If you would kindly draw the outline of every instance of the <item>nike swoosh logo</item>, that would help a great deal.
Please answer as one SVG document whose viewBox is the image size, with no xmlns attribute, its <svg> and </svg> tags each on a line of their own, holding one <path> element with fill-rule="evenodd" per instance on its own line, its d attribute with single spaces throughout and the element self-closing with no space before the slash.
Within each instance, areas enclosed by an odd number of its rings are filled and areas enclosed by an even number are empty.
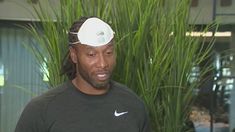
<svg viewBox="0 0 235 132">
<path fill-rule="evenodd" d="M 117 117 L 128 113 L 128 111 L 124 112 L 122 112 L 118 113 L 117 110 L 115 110 L 114 115 Z"/>
</svg>

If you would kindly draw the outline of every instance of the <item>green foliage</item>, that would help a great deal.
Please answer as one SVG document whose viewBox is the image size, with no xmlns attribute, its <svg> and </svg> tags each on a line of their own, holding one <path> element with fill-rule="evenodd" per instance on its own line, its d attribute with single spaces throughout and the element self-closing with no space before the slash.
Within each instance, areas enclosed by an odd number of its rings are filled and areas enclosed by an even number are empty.
<svg viewBox="0 0 235 132">
<path fill-rule="evenodd" d="M 23 27 L 34 37 L 36 43 L 32 44 L 28 47 L 26 47 L 30 49 L 37 59 L 39 64 L 47 75 L 49 85 L 53 87 L 65 81 L 67 77 L 61 75 L 61 64 L 63 63 L 63 59 L 67 52 L 68 47 L 67 32 L 68 29 L 74 20 L 80 17 L 82 13 L 81 7 L 81 3 L 78 1 L 74 2 L 70 0 L 66 1 L 61 1 L 61 5 L 60 8 L 54 8 L 46 9 L 44 6 L 46 5 L 50 7 L 55 7 L 47 3 L 41 3 L 37 6 L 33 6 L 36 13 L 36 17 L 42 22 L 35 22 L 27 27 Z"/>
<path fill-rule="evenodd" d="M 117 60 L 117 65 L 113 77 L 114 79 L 127 85 L 135 91 L 146 103 L 151 119 L 153 130 L 159 132 L 180 132 L 184 131 L 184 124 L 188 118 L 189 111 L 194 97 L 193 90 L 197 88 L 200 83 L 200 78 L 208 71 L 210 67 L 203 67 L 200 71 L 200 75 L 198 80 L 190 83 L 190 77 L 193 67 L 197 66 L 202 62 L 208 58 L 210 54 L 211 44 L 205 48 L 199 43 L 199 39 L 194 37 L 186 36 L 186 32 L 192 31 L 194 27 L 189 25 L 188 20 L 190 0 L 134 0 L 60 0 L 60 4 L 59 9 L 53 9 L 52 16 L 40 6 L 34 8 L 41 22 L 39 31 L 38 26 L 30 26 L 27 29 L 37 41 L 38 45 L 32 45 L 31 49 L 41 64 L 46 63 L 49 73 L 49 85 L 54 86 L 62 82 L 67 78 L 60 76 L 61 63 L 66 53 L 67 47 L 67 31 L 72 22 L 82 16 L 97 16 L 109 22 L 115 31 L 116 49 L 118 55 Z"/>
</svg>

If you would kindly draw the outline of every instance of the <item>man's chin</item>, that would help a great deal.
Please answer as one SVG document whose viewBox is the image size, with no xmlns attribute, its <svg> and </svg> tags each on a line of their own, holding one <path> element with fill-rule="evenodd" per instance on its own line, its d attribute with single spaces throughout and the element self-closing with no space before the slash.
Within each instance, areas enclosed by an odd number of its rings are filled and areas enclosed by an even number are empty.
<svg viewBox="0 0 235 132">
<path fill-rule="evenodd" d="M 107 89 L 109 86 L 109 82 L 111 81 L 108 80 L 104 82 L 97 82 L 93 83 L 93 87 L 97 89 Z"/>
</svg>

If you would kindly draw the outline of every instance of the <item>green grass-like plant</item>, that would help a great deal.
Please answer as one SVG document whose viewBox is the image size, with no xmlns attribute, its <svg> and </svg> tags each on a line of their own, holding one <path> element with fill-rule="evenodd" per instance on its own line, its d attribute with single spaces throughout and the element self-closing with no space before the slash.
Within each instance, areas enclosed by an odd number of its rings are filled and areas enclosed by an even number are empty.
<svg viewBox="0 0 235 132">
<path fill-rule="evenodd" d="M 144 101 L 148 109 L 152 125 L 154 131 L 159 132 L 179 132 L 186 131 L 185 127 L 193 100 L 195 96 L 193 92 L 201 83 L 201 77 L 212 67 L 201 67 L 197 81 L 190 82 L 191 74 L 193 67 L 198 66 L 204 61 L 209 58 L 212 44 L 208 45 L 205 49 L 198 38 L 186 36 L 186 32 L 193 31 L 194 26 L 189 24 L 189 16 L 190 0 L 98 0 L 60 0 L 60 4 L 59 8 L 51 8 L 50 12 L 42 7 L 43 2 L 38 6 L 34 7 L 35 11 L 40 22 L 25 28 L 32 34 L 36 43 L 29 47 L 38 60 L 39 64 L 46 64 L 48 71 L 49 85 L 54 87 L 68 78 L 60 75 L 62 61 L 68 49 L 67 35 L 67 31 L 72 22 L 82 16 L 98 16 L 111 24 L 115 31 L 117 59 L 117 65 L 113 77 L 114 79 L 127 85 L 137 93 Z M 209 30 L 209 27 L 204 30 Z"/>
</svg>

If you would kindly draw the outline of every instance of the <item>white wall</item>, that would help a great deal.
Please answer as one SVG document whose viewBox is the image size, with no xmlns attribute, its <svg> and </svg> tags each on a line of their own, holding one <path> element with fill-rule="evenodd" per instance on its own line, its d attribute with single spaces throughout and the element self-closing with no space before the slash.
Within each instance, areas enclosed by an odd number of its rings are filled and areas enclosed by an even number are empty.
<svg viewBox="0 0 235 132">
<path fill-rule="evenodd" d="M 0 3 L 0 20 L 16 20 L 29 21 L 37 19 L 37 18 L 34 11 L 33 10 L 33 5 L 38 7 L 38 4 L 33 4 L 27 3 L 27 0 L 5 0 L 1 2 Z M 53 7 L 58 7 L 59 1 L 60 0 L 39 0 L 41 1 L 45 1 L 42 7 L 46 10 L 49 10 L 48 5 L 52 3 Z"/>
<path fill-rule="evenodd" d="M 211 0 L 199 0 L 198 5 L 197 7 L 191 7 L 190 17 L 191 23 L 202 24 L 206 24 L 211 22 L 212 21 L 213 7 L 213 1 Z"/>
<path fill-rule="evenodd" d="M 198 6 L 197 7 L 193 7 L 192 6 L 190 15 L 191 17 L 191 22 L 195 22 L 196 24 L 205 24 L 210 23 L 213 19 L 213 3 L 215 0 L 199 0 L 198 2 Z M 216 0 L 217 2 L 216 3 L 216 9 L 215 13 L 217 14 L 216 18 L 217 21 L 223 24 L 235 24 L 235 0 L 232 0 L 232 5 L 224 7 L 220 6 L 220 0 Z M 232 15 L 226 15 L 224 14 L 234 14 Z M 197 20 L 195 21 L 195 16 L 196 18 L 197 16 Z M 219 15 L 218 14 L 223 14 L 223 16 Z"/>
<path fill-rule="evenodd" d="M 2 2 L 0 2 L 0 19 L 11 20 L 31 20 L 36 18 L 34 17 L 33 16 L 34 12 L 33 14 L 32 4 L 27 3 L 28 0 L 5 0 Z M 202 24 L 206 24 L 211 22 L 212 21 L 213 11 L 213 0 L 198 0 L 198 5 L 197 7 L 193 7 L 192 6 L 190 15 L 191 17 L 191 23 Z M 220 0 L 216 0 L 217 2 L 217 9 L 216 13 L 225 14 L 234 14 L 233 16 L 217 16 L 218 21 L 219 21 L 224 24 L 235 24 L 235 4 L 235 0 L 232 0 L 232 5 L 228 7 L 221 7 L 220 4 Z M 59 0 L 39 0 L 42 1 L 49 1 L 49 3 L 53 3 L 53 7 L 58 7 L 59 3 Z M 43 6 L 46 8 L 47 4 Z M 197 18 L 196 20 L 195 22 L 195 18 Z"/>
</svg>

